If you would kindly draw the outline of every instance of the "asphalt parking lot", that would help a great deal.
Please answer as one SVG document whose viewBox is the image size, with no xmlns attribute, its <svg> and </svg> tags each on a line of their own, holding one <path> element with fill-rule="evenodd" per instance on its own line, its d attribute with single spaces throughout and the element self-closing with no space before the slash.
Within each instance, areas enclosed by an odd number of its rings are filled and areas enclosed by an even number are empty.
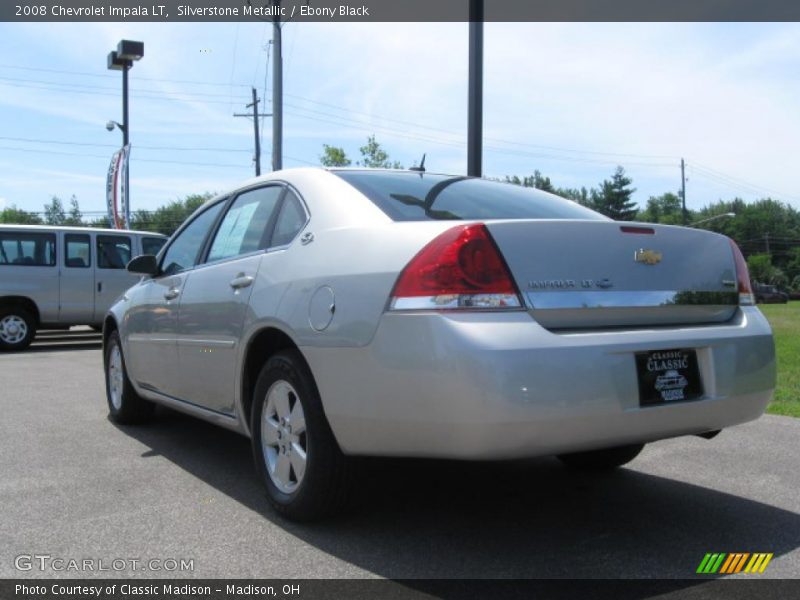
<svg viewBox="0 0 800 600">
<path fill-rule="evenodd" d="M 0 423 L 0 577 L 112 576 L 116 573 L 76 573 L 15 569 L 14 558 L 25 553 L 67 558 L 193 559 L 193 571 L 178 573 L 123 571 L 122 576 L 265 577 L 507 578 L 512 577 L 691 578 L 706 552 L 773 552 L 775 556 L 762 577 L 798 577 L 800 573 L 800 420 L 771 416 L 723 432 L 716 439 L 684 438 L 653 444 L 629 467 L 607 475 L 575 474 L 549 458 L 500 465 L 415 461 L 368 461 L 356 505 L 348 514 L 322 523 L 299 525 L 283 520 L 270 510 L 255 476 L 248 439 L 173 412 L 161 411 L 153 424 L 138 428 L 114 426 L 107 418 L 98 335 L 87 332 L 43 338 L 29 352 L 0 355 L 0 385 L 3 413 Z"/>
</svg>

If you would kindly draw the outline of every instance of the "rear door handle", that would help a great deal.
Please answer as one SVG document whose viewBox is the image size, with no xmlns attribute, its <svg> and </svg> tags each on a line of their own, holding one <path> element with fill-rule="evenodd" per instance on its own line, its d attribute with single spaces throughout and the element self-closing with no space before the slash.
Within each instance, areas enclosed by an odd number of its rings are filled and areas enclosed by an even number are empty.
<svg viewBox="0 0 800 600">
<path fill-rule="evenodd" d="M 234 279 L 230 281 L 230 286 L 234 289 L 239 289 L 247 287 L 251 285 L 254 281 L 254 277 L 240 273 Z"/>
<path fill-rule="evenodd" d="M 171 288 L 164 294 L 164 298 L 169 301 L 174 299 L 178 297 L 180 293 L 180 290 L 176 288 Z"/>
</svg>

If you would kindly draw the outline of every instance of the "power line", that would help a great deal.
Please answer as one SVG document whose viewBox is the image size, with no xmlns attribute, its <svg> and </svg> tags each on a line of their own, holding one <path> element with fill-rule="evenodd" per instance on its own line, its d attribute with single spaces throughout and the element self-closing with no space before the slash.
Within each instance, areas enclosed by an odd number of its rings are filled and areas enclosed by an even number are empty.
<svg viewBox="0 0 800 600">
<path fill-rule="evenodd" d="M 0 136 L 0 140 L 25 142 L 32 143 L 43 143 L 61 145 L 118 148 L 118 146 L 113 144 L 102 144 L 82 142 L 42 139 Z M 250 150 L 223 148 L 199 147 L 187 147 L 155 146 L 137 145 L 136 149 L 157 150 L 184 151 L 202 151 L 225 152 L 250 153 Z"/>
<path fill-rule="evenodd" d="M 63 74 L 81 75 L 93 77 L 110 78 L 117 78 L 113 75 L 104 73 L 96 73 L 43 68 L 3 64 L 0 64 L 0 68 L 4 68 L 31 71 L 48 72 Z M 161 78 L 143 77 L 137 76 L 137 80 L 173 83 L 180 83 L 198 85 L 218 86 L 225 87 L 234 86 L 248 88 L 249 85 L 241 83 L 232 83 L 214 82 L 191 80 L 181 80 Z"/>
<path fill-rule="evenodd" d="M 693 162 L 694 167 L 702 171 L 705 171 L 708 175 L 715 176 L 724 179 L 726 179 L 752 189 L 764 191 L 779 195 L 784 197 L 793 198 L 785 193 L 777 190 L 754 184 L 742 179 L 726 174 L 722 172 L 695 162 Z"/>
<path fill-rule="evenodd" d="M 31 84 L 30 87 L 37 86 L 52 86 L 76 89 L 89 89 L 113 92 L 118 93 L 118 88 L 109 86 L 98 86 L 83 84 L 45 80 L 39 80 L 19 78 L 5 77 L 0 76 L 0 81 L 19 82 L 23 84 Z M 183 96 L 189 96 L 221 98 L 228 98 L 230 94 L 225 94 L 201 92 L 191 92 L 185 91 L 171 92 L 167 92 L 163 90 L 136 88 L 132 86 L 131 90 L 141 93 L 149 93 L 169 96 L 176 94 Z"/>
<path fill-rule="evenodd" d="M 96 95 L 118 97 L 119 93 L 106 92 L 102 91 L 93 91 L 69 88 L 65 89 L 44 85 L 6 82 L 0 80 L 0 85 L 12 87 L 16 87 L 38 89 L 50 91 L 57 91 L 62 93 L 79 94 L 98 96 Z M 205 99 L 201 100 L 197 98 L 187 97 L 175 97 L 181 94 L 167 94 L 163 93 L 155 94 L 144 94 L 135 90 L 132 95 L 140 99 L 157 100 L 169 100 L 185 102 L 201 102 L 212 104 L 229 104 L 229 101 L 223 100 L 211 100 Z"/>
<path fill-rule="evenodd" d="M 0 146 L 0 150 L 41 154 L 47 154 L 93 158 L 108 159 L 108 156 L 100 155 L 91 155 L 83 153 L 58 151 L 54 150 L 46 150 L 14 147 Z M 243 165 L 181 161 L 154 159 L 137 158 L 136 162 L 143 162 L 184 165 L 189 166 L 195 166 L 242 169 L 247 167 Z"/>
</svg>

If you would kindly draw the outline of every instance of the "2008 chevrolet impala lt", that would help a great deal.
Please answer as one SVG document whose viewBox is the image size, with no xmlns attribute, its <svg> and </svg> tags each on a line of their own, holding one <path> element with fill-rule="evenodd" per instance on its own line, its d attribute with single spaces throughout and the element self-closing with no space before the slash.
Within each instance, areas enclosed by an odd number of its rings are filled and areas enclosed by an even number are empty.
<svg viewBox="0 0 800 600">
<path fill-rule="evenodd" d="M 691 228 L 616 222 L 566 199 L 535 190 L 481 179 L 410 171 L 297 169 L 272 173 L 208 202 L 186 221 L 157 256 L 139 256 L 127 268 L 145 276 L 112 306 L 104 325 L 104 358 L 110 414 L 120 424 L 146 420 L 157 402 L 250 436 L 256 464 L 272 505 L 289 517 L 308 520 L 340 508 L 351 486 L 354 456 L 393 456 L 468 459 L 507 459 L 553 454 L 574 468 L 613 468 L 632 460 L 647 442 L 689 434 L 710 437 L 723 428 L 759 417 L 770 399 L 775 383 L 774 344 L 769 324 L 755 306 L 746 265 L 736 244 L 724 236 Z"/>
</svg>

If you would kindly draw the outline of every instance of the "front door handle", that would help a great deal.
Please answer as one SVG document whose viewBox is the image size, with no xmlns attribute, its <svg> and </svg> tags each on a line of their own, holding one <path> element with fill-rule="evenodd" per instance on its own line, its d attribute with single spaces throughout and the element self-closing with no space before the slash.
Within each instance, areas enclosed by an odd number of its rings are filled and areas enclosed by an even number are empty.
<svg viewBox="0 0 800 600">
<path fill-rule="evenodd" d="M 247 287 L 251 285 L 254 281 L 254 277 L 247 275 L 243 273 L 239 273 L 234 279 L 230 281 L 230 286 L 234 289 L 239 289 Z"/>
<path fill-rule="evenodd" d="M 174 299 L 178 297 L 180 293 L 180 290 L 176 288 L 171 288 L 164 294 L 164 298 L 169 301 Z"/>
</svg>

